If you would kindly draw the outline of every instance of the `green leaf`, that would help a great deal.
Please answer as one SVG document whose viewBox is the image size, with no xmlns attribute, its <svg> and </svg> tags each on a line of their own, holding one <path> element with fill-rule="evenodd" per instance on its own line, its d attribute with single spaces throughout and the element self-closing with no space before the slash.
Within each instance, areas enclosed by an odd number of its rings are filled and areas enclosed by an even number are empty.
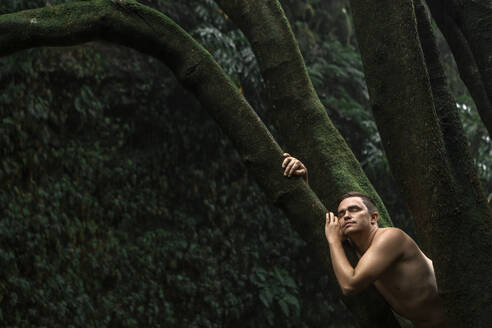
<svg viewBox="0 0 492 328">
<path fill-rule="evenodd" d="M 273 294 L 270 288 L 266 287 L 268 288 L 264 288 L 260 293 L 260 299 L 265 305 L 265 306 L 269 307 L 273 300 Z"/>
<path fill-rule="evenodd" d="M 289 308 L 287 303 L 283 300 L 279 300 L 279 302 L 278 303 L 280 307 L 283 314 L 287 317 L 289 317 Z"/>
<path fill-rule="evenodd" d="M 265 305 L 265 307 L 269 308 L 270 306 L 270 304 L 265 294 L 264 293 L 260 293 L 259 297 L 261 302 Z"/>
<path fill-rule="evenodd" d="M 287 294 L 284 298 L 285 302 L 293 306 L 294 306 L 295 312 L 296 310 L 296 315 L 299 315 L 300 313 L 300 304 L 298 298 L 293 295 Z"/>
</svg>

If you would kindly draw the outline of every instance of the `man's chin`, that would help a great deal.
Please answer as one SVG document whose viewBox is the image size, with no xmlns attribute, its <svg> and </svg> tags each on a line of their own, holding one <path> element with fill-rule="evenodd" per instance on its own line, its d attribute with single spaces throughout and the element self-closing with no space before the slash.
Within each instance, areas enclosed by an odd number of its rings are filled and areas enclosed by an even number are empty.
<svg viewBox="0 0 492 328">
<path fill-rule="evenodd" d="M 352 235 L 357 232 L 357 229 L 355 229 L 352 227 L 347 227 L 344 232 L 344 236 L 347 238 L 351 236 L 349 235 Z"/>
</svg>

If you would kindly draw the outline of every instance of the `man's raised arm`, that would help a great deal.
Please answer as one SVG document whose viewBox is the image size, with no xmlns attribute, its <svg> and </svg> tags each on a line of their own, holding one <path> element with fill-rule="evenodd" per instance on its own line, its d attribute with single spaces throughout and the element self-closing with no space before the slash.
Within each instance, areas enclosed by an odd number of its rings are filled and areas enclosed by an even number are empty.
<svg viewBox="0 0 492 328">
<path fill-rule="evenodd" d="M 344 238 L 341 227 L 337 217 L 331 212 L 326 214 L 325 233 L 329 243 L 331 260 L 335 274 L 344 295 L 353 295 L 367 287 L 381 276 L 389 267 L 389 266 L 403 254 L 402 242 L 403 236 L 400 230 L 395 229 L 380 231 L 380 235 L 372 241 L 367 250 L 361 257 L 355 269 L 349 262 L 342 246 L 342 242 Z"/>
</svg>

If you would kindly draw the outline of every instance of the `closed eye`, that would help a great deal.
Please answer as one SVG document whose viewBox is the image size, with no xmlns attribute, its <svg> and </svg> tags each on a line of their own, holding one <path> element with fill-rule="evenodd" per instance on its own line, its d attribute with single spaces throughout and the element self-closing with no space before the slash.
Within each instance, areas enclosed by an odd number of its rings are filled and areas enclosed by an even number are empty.
<svg viewBox="0 0 492 328">
<path fill-rule="evenodd" d="M 350 206 L 349 208 L 348 206 L 348 211 L 351 212 L 356 212 L 361 210 L 363 209 L 358 206 Z"/>
<path fill-rule="evenodd" d="M 347 210 L 350 212 L 357 212 L 361 210 L 362 210 L 362 208 L 358 206 L 354 205 L 353 206 L 349 206 L 345 211 L 345 209 L 338 212 L 338 217 L 343 217 L 343 216 Z"/>
</svg>

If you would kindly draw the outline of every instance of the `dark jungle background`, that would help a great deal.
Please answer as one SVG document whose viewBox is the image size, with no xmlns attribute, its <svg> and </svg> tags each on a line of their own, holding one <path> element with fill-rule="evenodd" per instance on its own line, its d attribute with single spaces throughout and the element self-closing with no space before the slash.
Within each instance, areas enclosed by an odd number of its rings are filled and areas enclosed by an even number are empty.
<svg viewBox="0 0 492 328">
<path fill-rule="evenodd" d="M 246 170 L 234 149 L 215 123 L 193 98 L 178 85 L 170 71 L 157 60 L 129 49 L 105 43 L 89 43 L 78 47 L 33 49 L 0 59 L 0 326 L 15 327 L 355 327 L 349 312 L 328 290 L 326 273 L 312 260 L 304 242 L 292 229 L 283 214 L 270 203 Z M 368 97 L 347 0 L 282 0 L 282 4 L 292 25 L 316 89 L 330 116 L 347 141 L 386 204 L 395 225 L 415 237 L 413 223 L 394 185 L 370 111 Z M 280 143 L 263 102 L 263 85 L 254 56 L 245 38 L 211 0 L 141 0 L 146 4 L 166 13 L 200 41 L 232 77 Z M 456 71 L 450 54 L 441 36 L 440 47 L 481 180 L 490 202 L 492 192 L 492 144 Z M 67 1 L 1 0 L 0 13 L 4 13 L 56 4 Z"/>
</svg>

